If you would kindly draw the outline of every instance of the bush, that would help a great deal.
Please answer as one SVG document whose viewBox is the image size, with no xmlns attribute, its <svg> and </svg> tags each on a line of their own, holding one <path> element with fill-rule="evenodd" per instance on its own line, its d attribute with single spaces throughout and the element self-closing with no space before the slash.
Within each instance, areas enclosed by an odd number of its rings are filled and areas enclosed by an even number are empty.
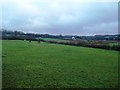
<svg viewBox="0 0 120 90">
<path fill-rule="evenodd" d="M 49 40 L 51 41 L 45 40 L 47 41 L 43 41 L 45 42 L 59 44 L 69 45 L 76 46 L 81 46 L 86 47 L 97 48 L 111 50 L 116 50 L 120 51 L 120 46 L 115 46 L 115 45 L 112 47 L 108 45 L 107 46 L 104 42 L 100 41 L 87 41 L 83 40 L 85 41 L 76 40 L 72 40 L 64 42 L 60 41 L 53 41 Z"/>
</svg>

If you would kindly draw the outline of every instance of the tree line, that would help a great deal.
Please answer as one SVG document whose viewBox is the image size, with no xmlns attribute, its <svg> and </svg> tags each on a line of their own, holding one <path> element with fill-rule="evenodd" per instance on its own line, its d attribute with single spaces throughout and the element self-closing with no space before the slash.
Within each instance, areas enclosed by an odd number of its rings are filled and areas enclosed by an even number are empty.
<svg viewBox="0 0 120 90">
<path fill-rule="evenodd" d="M 2 39 L 15 40 L 19 39 L 20 40 L 28 39 L 26 40 L 30 39 L 34 40 L 34 39 L 42 37 L 40 38 L 49 38 L 64 39 L 69 40 L 73 38 L 71 37 L 75 37 L 75 39 L 76 39 L 80 40 L 78 39 L 83 40 L 108 40 L 115 41 L 120 40 L 120 34 L 114 35 L 101 35 L 89 36 L 85 36 L 71 35 L 61 35 L 63 34 L 55 35 L 45 34 L 27 33 L 20 31 L 14 30 L 16 31 L 11 31 L 3 29 L 0 31 L 0 35 L 1 33 L 2 37 L 0 37 Z"/>
</svg>

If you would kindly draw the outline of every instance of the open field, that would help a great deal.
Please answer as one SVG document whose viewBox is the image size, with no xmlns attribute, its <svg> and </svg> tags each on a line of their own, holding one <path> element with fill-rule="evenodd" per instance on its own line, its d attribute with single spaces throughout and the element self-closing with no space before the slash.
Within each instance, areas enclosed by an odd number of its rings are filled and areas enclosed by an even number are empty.
<svg viewBox="0 0 120 90">
<path fill-rule="evenodd" d="M 69 40 L 60 39 L 58 38 L 59 39 L 55 38 L 39 38 L 42 40 L 49 41 L 62 42 L 68 42 Z"/>
<path fill-rule="evenodd" d="M 40 39 L 47 40 L 58 41 L 66 41 L 66 40 L 53 38 L 42 38 Z"/>
<path fill-rule="evenodd" d="M 109 50 L 80 47 L 64 45 L 56 44 L 51 44 L 42 42 L 40 43 L 33 41 L 31 43 L 27 41 L 22 41 L 12 40 L 10 41 L 6 40 L 2 42 L 3 47 L 2 48 L 2 56 L 3 68 L 2 66 L 3 74 L 3 88 L 55 88 L 96 88 L 94 87 L 103 88 L 109 88 L 114 87 L 112 88 L 118 87 L 118 52 Z"/>
<path fill-rule="evenodd" d="M 114 46 L 120 46 L 120 42 L 116 43 L 118 42 L 114 43 L 109 43 L 110 46 L 116 45 Z"/>
</svg>

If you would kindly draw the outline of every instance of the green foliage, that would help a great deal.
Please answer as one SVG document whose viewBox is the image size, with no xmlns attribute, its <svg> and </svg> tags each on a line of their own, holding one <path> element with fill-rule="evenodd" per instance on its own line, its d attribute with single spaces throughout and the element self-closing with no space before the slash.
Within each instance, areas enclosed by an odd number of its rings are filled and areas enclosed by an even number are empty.
<svg viewBox="0 0 120 90">
<path fill-rule="evenodd" d="M 2 67 L 3 73 L 3 88 L 54 88 L 95 88 L 95 87 L 99 88 L 103 88 L 118 87 L 118 52 L 114 51 L 98 49 L 83 47 L 70 46 L 66 45 L 55 44 L 51 44 L 42 42 L 40 43 L 33 41 L 30 43 L 27 41 L 11 41 L 5 40 L 7 41 L 3 41 L 3 51 L 2 53 L 6 55 L 4 56 L 2 60 L 3 64 L 3 69 Z"/>
</svg>

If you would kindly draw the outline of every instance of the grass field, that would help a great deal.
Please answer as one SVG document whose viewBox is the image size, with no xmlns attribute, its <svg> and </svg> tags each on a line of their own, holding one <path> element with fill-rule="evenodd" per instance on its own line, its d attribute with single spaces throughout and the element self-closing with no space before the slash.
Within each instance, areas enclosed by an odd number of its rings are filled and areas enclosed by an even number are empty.
<svg viewBox="0 0 120 90">
<path fill-rule="evenodd" d="M 112 88 L 118 87 L 118 52 L 114 51 L 99 49 L 72 46 L 56 44 L 51 44 L 40 42 L 42 43 L 33 42 L 29 43 L 28 41 L 9 41 L 5 40 L 7 41 L 3 41 L 2 46 L 3 44 L 2 50 L 3 58 L 2 56 L 3 68 L 2 66 L 3 74 L 3 88 L 65 88 L 96 88 L 94 87 L 101 88 L 109 88 L 114 87 Z"/>
<path fill-rule="evenodd" d="M 109 43 L 110 46 L 115 46 L 113 45 L 117 46 L 120 46 L 120 41 L 119 43 L 117 42 L 115 43 Z"/>
<path fill-rule="evenodd" d="M 67 40 L 60 39 L 52 38 L 41 38 L 42 40 L 53 41 L 59 41 L 66 42 Z"/>
<path fill-rule="evenodd" d="M 51 38 L 42 38 L 40 39 L 47 40 L 56 40 L 57 41 L 61 39 Z"/>
</svg>

